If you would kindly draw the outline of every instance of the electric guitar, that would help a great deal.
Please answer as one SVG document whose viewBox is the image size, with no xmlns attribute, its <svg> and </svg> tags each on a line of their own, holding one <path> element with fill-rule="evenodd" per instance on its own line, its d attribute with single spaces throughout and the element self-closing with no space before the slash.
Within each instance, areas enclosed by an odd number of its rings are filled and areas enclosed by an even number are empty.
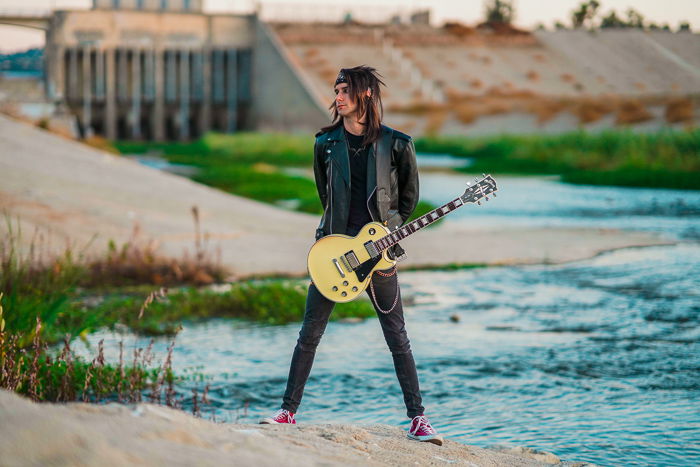
<svg viewBox="0 0 700 467">
<path fill-rule="evenodd" d="M 307 260 L 308 271 L 314 284 L 322 295 L 335 302 L 348 302 L 354 299 L 368 287 L 373 271 L 388 269 L 396 264 L 396 260 L 389 257 L 388 249 L 403 239 L 438 220 L 447 214 L 467 203 L 481 204 L 481 199 L 488 200 L 488 195 L 496 196 L 497 186 L 495 180 L 489 175 L 484 175 L 481 180 L 475 181 L 474 185 L 469 184 L 463 195 L 411 222 L 392 231 L 382 223 L 372 222 L 365 225 L 355 237 L 338 234 L 329 235 L 318 240 L 310 249 Z"/>
</svg>

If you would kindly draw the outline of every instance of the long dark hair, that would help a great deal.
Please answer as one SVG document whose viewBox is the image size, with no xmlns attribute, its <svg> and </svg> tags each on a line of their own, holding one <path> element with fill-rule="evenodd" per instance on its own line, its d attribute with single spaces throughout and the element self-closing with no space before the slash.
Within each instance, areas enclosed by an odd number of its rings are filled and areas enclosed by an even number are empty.
<svg viewBox="0 0 700 467">
<path fill-rule="evenodd" d="M 342 68 L 339 72 L 344 74 L 348 85 L 348 90 L 350 98 L 357 103 L 357 111 L 359 116 L 365 116 L 365 128 L 363 144 L 370 144 L 379 139 L 381 132 L 381 124 L 383 116 L 383 107 L 381 99 L 380 85 L 386 86 L 376 68 L 364 65 L 351 68 Z M 338 113 L 335 101 L 329 107 L 333 115 L 331 124 L 321 129 L 324 132 L 333 130 L 342 124 L 342 118 Z M 370 96 L 365 95 L 368 88 L 370 92 Z"/>
</svg>

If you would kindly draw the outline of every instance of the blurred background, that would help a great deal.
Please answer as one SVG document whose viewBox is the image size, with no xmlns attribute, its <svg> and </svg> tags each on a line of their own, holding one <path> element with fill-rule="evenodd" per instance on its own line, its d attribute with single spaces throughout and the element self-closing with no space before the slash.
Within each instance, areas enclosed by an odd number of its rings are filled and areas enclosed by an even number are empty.
<svg viewBox="0 0 700 467">
<path fill-rule="evenodd" d="M 313 133 L 328 123 L 337 69 L 367 63 L 383 74 L 384 123 L 413 136 L 420 166 L 421 200 L 415 218 L 456 197 L 475 174 L 491 173 L 499 183 L 499 198 L 475 210 L 471 205 L 450 215 L 407 248 L 417 259 L 401 270 L 402 296 L 427 410 L 438 430 L 463 443 L 494 447 L 526 446 L 556 453 L 561 459 L 607 465 L 697 465 L 700 461 L 700 116 L 700 5 L 694 0 L 541 0 L 321 2 L 178 0 L 5 0 L 0 8 L 0 203 L 4 216 L 0 304 L 1 368 L 22 368 L 27 380 L 0 377 L 1 386 L 43 401 L 141 400 L 172 384 L 161 402 L 228 422 L 252 422 L 278 408 L 305 303 L 304 258 L 321 211 L 312 174 Z M 404 423 L 402 403 L 391 360 L 368 300 L 337 307 L 320 347 L 299 418 L 302 422 Z M 122 395 L 121 350 L 171 355 L 161 380 L 148 375 L 150 360 L 134 355 L 129 395 Z M 443 246 L 451 250 L 438 261 L 424 260 Z M 43 357 L 33 367 L 23 349 Z M 220 191 L 195 190 L 189 180 Z M 52 244 L 41 235 L 46 230 L 59 240 Z M 246 204 L 230 194 L 266 204 Z M 196 402 L 206 386 L 207 400 Z"/>
</svg>

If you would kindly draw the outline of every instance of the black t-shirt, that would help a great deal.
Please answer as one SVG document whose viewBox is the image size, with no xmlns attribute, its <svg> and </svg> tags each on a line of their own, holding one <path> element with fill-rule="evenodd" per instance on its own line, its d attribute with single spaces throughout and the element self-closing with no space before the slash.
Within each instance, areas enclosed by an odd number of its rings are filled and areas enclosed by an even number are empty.
<svg viewBox="0 0 700 467">
<path fill-rule="evenodd" d="M 362 144 L 364 137 L 363 135 L 357 136 L 352 134 L 345 130 L 345 134 L 348 145 L 348 151 L 351 175 L 351 199 L 347 230 L 348 235 L 356 235 L 365 224 L 372 221 L 367 204 L 367 177 L 368 157 L 369 147 Z"/>
</svg>

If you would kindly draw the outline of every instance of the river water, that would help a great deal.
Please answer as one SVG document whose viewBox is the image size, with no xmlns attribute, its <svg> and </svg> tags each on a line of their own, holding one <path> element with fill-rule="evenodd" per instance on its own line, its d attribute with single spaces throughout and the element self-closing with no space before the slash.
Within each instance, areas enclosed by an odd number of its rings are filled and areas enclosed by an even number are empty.
<svg viewBox="0 0 700 467">
<path fill-rule="evenodd" d="M 466 206 L 445 221 L 467 223 L 474 227 L 513 229 L 525 226 L 573 226 L 636 229 L 658 232 L 679 242 L 672 246 L 618 250 L 587 260 L 561 265 L 505 267 L 452 271 L 399 272 L 403 296 L 411 299 L 405 310 L 408 330 L 417 363 L 426 410 L 437 429 L 452 440 L 481 446 L 522 445 L 553 452 L 566 460 L 587 461 L 602 465 L 700 465 L 700 193 L 692 192 L 565 185 L 551 178 L 499 178 L 499 197 L 481 207 Z M 186 323 L 175 344 L 174 369 L 180 372 L 195 370 L 209 378 L 211 407 L 205 409 L 205 418 L 212 412 L 218 420 L 252 423 L 278 409 L 299 324 L 265 326 L 241 321 L 215 320 L 202 323 Z M 406 424 L 403 403 L 391 360 L 376 319 L 357 323 L 331 323 L 321 343 L 298 417 L 299 423 L 367 423 Z M 423 197 L 438 204 L 460 195 L 466 177 L 428 172 L 420 178 Z M 90 342 L 105 338 L 109 359 L 115 360 L 119 340 L 145 347 L 148 340 L 108 333 L 95 333 Z M 156 351 L 163 355 L 169 340 L 156 341 Z M 195 385 L 201 389 L 204 383 L 190 383 L 180 388 L 185 395 Z"/>
</svg>

